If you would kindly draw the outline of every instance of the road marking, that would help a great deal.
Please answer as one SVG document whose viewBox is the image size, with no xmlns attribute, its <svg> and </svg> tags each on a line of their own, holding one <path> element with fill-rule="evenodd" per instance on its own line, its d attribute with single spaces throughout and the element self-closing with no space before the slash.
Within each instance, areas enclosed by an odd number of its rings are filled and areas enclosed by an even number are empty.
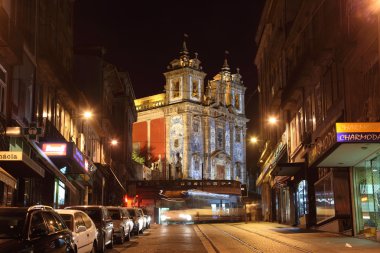
<svg viewBox="0 0 380 253">
<path fill-rule="evenodd" d="M 209 253 L 219 253 L 219 252 L 215 246 L 203 231 L 202 232 L 198 226 L 199 225 L 194 225 L 196 226 L 193 226 L 195 232 L 198 237 L 201 241 L 203 245 L 207 251 Z"/>
</svg>

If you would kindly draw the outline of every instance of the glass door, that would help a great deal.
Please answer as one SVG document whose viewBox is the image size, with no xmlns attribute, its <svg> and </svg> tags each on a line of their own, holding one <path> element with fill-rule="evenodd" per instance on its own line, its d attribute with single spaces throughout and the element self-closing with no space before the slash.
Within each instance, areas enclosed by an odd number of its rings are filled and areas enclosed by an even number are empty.
<svg viewBox="0 0 380 253">
<path fill-rule="evenodd" d="M 358 233 L 367 237 L 376 237 L 376 230 L 380 230 L 380 212 L 379 214 L 380 206 L 380 155 L 374 159 L 366 161 L 362 163 L 358 166 L 354 168 L 354 188 L 356 216 L 356 226 Z"/>
</svg>

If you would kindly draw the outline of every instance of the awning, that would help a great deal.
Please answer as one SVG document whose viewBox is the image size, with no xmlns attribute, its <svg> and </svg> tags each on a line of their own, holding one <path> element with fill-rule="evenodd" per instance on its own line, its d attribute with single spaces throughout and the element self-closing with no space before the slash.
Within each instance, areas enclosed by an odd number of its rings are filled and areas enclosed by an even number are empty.
<svg viewBox="0 0 380 253">
<path fill-rule="evenodd" d="M 371 155 L 375 154 L 380 151 L 380 143 L 342 143 L 334 149 L 325 157 L 321 159 L 321 160 L 317 165 L 317 167 L 351 167 L 356 165 L 363 160 L 368 159 Z"/>
<path fill-rule="evenodd" d="M 17 176 L 24 177 L 35 177 L 33 176 L 45 177 L 45 171 L 38 163 L 33 160 L 22 151 L 0 151 L 0 162 L 2 167 L 9 173 L 14 176 L 19 177 Z"/>
<path fill-rule="evenodd" d="M 277 164 L 286 161 L 287 157 L 287 145 L 280 142 L 272 152 L 265 162 L 263 166 L 263 168 L 257 180 L 256 181 L 256 185 L 258 186 L 265 182 L 268 182 L 270 179 L 270 175 L 271 175 L 274 168 L 276 168 Z"/>
<path fill-rule="evenodd" d="M 297 162 L 299 163 L 278 163 L 275 168 L 275 169 L 272 170 L 271 175 L 274 176 L 293 176 L 297 174 L 305 165 L 305 163 L 301 162 Z"/>
<path fill-rule="evenodd" d="M 32 142 L 29 142 L 34 150 L 38 153 L 39 156 L 41 161 L 48 169 L 50 171 L 71 190 L 71 192 L 75 194 L 77 193 L 77 189 L 76 188 L 69 180 L 54 164 L 38 146 L 35 142 L 31 141 Z"/>
<path fill-rule="evenodd" d="M 7 185 L 14 189 L 16 189 L 17 184 L 17 180 L 4 170 L 0 167 L 0 181 L 1 181 Z"/>
</svg>

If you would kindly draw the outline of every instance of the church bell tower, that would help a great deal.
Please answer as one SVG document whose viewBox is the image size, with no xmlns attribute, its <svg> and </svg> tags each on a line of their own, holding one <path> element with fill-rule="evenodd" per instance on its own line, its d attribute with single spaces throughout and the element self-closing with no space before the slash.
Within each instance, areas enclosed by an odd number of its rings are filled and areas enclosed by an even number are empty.
<svg viewBox="0 0 380 253">
<path fill-rule="evenodd" d="M 198 58 L 198 54 L 194 52 L 194 56 L 192 59 L 187 48 L 186 40 L 184 40 L 180 54 L 179 59 L 175 59 L 169 63 L 168 67 L 168 71 L 164 73 L 166 80 L 166 86 L 165 84 L 167 104 L 172 104 L 180 102 L 189 101 L 197 103 L 202 103 L 203 99 L 204 91 L 204 79 L 207 74 L 202 71 L 202 67 L 200 66 L 201 62 Z"/>
</svg>

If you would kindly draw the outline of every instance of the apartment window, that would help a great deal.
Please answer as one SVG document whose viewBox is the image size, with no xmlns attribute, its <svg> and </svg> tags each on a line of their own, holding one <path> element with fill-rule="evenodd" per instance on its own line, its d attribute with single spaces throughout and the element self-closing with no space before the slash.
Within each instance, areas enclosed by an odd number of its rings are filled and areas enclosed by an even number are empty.
<svg viewBox="0 0 380 253">
<path fill-rule="evenodd" d="M 316 126 L 319 126 L 323 119 L 322 104 L 322 98 L 321 87 L 320 83 L 318 83 L 315 88 L 315 116 Z"/>
<path fill-rule="evenodd" d="M 5 114 L 6 98 L 6 72 L 4 68 L 0 65 L 0 113 L 1 113 Z"/>
<path fill-rule="evenodd" d="M 311 95 L 307 97 L 305 101 L 305 131 L 307 132 L 311 132 L 314 130 L 313 127 L 313 116 L 312 101 L 312 97 Z"/>
</svg>

